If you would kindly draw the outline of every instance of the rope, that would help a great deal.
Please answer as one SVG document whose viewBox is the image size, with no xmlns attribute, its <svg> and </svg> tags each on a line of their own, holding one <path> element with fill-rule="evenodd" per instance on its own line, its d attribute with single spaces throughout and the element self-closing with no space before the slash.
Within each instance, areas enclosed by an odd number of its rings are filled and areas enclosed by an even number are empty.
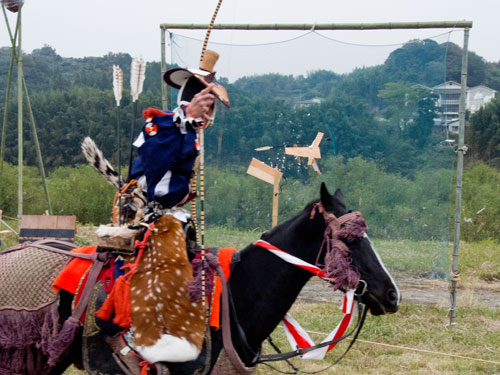
<svg viewBox="0 0 500 375">
<path fill-rule="evenodd" d="M 414 348 L 403 346 L 390 344 L 382 343 L 360 339 L 357 339 L 358 342 L 360 342 L 371 345 L 377 345 L 396 349 L 407 350 L 427 354 L 431 354 L 445 356 L 462 359 L 480 362 L 498 365 L 500 365 L 500 361 L 494 361 L 454 354 L 422 349 Z M 308 333 L 324 335 L 325 333 L 321 332 L 306 330 Z"/>
<path fill-rule="evenodd" d="M 387 44 L 368 44 L 349 42 L 329 37 L 321 33 L 314 29 L 311 29 L 297 36 L 286 39 L 271 42 L 257 43 L 231 43 L 216 41 L 210 42 L 214 45 L 238 47 L 255 47 L 282 44 L 297 40 L 307 36 L 312 33 L 327 40 L 341 44 L 352 46 L 363 47 L 392 47 L 403 46 L 406 42 L 399 42 Z M 434 39 L 455 32 L 462 31 L 460 30 L 451 30 L 451 31 L 433 35 L 419 39 L 419 40 L 428 39 Z M 170 32 L 172 36 L 177 37 L 181 37 L 189 40 L 200 41 L 202 39 L 178 33 Z"/>
</svg>

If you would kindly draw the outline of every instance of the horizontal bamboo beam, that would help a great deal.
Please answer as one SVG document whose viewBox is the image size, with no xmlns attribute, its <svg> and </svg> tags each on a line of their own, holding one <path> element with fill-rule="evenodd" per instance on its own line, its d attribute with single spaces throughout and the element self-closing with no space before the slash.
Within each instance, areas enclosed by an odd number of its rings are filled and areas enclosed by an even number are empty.
<svg viewBox="0 0 500 375">
<path fill-rule="evenodd" d="M 418 22 L 399 22 L 377 23 L 350 23 L 328 24 L 215 24 L 212 29 L 227 30 L 316 30 L 370 30 L 393 29 L 420 29 L 443 28 L 472 28 L 472 21 L 440 21 Z M 209 24 L 169 24 L 165 23 L 160 25 L 160 29 L 199 29 L 206 30 Z"/>
</svg>

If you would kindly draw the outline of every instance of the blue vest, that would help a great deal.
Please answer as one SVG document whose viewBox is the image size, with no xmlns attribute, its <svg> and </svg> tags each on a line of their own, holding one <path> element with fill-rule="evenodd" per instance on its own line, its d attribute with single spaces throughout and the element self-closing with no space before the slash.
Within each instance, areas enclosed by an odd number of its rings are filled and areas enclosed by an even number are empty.
<svg viewBox="0 0 500 375">
<path fill-rule="evenodd" d="M 190 192 L 190 180 L 193 175 L 193 166 L 198 153 L 197 146 L 197 133 L 192 129 L 187 129 L 186 133 L 182 134 L 179 127 L 173 120 L 173 112 L 162 112 L 166 114 L 148 118 L 135 144 L 139 146 L 138 151 L 139 155 L 132 163 L 130 178 L 138 179 L 145 174 L 147 186 L 147 201 L 158 201 L 164 208 L 170 208 L 184 202 Z"/>
</svg>

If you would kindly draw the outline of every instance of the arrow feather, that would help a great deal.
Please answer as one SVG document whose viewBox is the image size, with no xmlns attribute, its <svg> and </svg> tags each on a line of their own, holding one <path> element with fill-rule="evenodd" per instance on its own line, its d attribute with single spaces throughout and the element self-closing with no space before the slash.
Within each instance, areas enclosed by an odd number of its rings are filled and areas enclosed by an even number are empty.
<svg viewBox="0 0 500 375">
<path fill-rule="evenodd" d="M 123 83 L 123 73 L 121 68 L 117 65 L 113 65 L 113 90 L 116 102 L 118 107 L 120 106 L 120 102 L 122 97 Z"/>
<path fill-rule="evenodd" d="M 143 89 L 143 85 L 145 78 L 146 62 L 141 58 L 133 58 L 131 65 L 131 89 L 132 101 L 135 102 L 138 98 Z"/>
</svg>

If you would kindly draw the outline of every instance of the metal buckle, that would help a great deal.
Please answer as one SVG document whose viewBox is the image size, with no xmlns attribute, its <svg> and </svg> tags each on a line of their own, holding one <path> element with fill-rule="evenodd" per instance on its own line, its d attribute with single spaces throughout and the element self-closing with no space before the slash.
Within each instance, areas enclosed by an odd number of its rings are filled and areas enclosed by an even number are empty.
<svg viewBox="0 0 500 375">
<path fill-rule="evenodd" d="M 366 281 L 362 280 L 360 280 L 357 288 L 356 289 L 354 294 L 357 296 L 361 296 L 365 294 L 368 288 Z M 361 292 L 358 293 L 358 290 L 360 290 L 361 284 L 362 282 L 363 284 L 363 288 L 362 286 Z"/>
</svg>

